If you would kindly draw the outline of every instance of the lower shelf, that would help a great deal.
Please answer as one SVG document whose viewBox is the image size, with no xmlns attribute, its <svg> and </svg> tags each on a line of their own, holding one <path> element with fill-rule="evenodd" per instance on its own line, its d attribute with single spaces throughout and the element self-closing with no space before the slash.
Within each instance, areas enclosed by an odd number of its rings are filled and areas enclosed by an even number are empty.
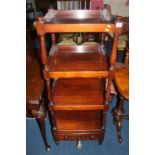
<svg viewBox="0 0 155 155">
<path fill-rule="evenodd" d="M 66 112 L 61 111 L 55 111 L 55 116 L 54 114 L 52 118 L 53 124 L 53 128 L 52 130 L 55 141 L 58 142 L 64 140 L 77 140 L 75 141 L 82 140 L 97 140 L 102 142 L 104 138 L 105 133 L 106 119 L 106 113 L 104 113 L 100 111 L 64 111 Z"/>
<path fill-rule="evenodd" d="M 100 129 L 101 125 L 102 114 L 101 111 L 97 110 L 92 111 L 88 110 L 90 111 L 55 111 L 55 119 L 56 125 L 58 130 L 73 130 L 71 131 L 78 130 L 89 130 Z"/>
<path fill-rule="evenodd" d="M 51 105 L 52 109 L 51 108 L 51 113 L 53 130 L 52 130 L 54 137 L 55 141 L 58 142 L 62 140 L 95 140 L 102 141 L 104 138 L 105 129 L 106 121 L 106 113 L 107 109 L 105 108 L 104 101 L 104 82 L 99 78 L 88 78 L 84 79 L 77 78 L 73 79 L 58 79 L 54 81 L 53 90 L 52 88 L 53 94 L 53 105 Z"/>
</svg>

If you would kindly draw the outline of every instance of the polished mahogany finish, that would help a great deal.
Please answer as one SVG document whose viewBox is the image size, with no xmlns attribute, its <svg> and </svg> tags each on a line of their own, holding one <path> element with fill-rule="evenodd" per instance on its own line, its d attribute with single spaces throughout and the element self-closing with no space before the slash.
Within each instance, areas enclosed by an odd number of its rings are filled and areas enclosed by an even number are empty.
<svg viewBox="0 0 155 155">
<path fill-rule="evenodd" d="M 38 59 L 34 59 L 32 60 L 28 60 L 26 63 L 26 98 L 28 102 L 32 101 L 33 100 L 40 99 L 42 96 L 42 94 L 44 86 L 44 81 L 42 77 L 41 76 L 41 71 L 39 61 Z"/>
<path fill-rule="evenodd" d="M 49 65 L 51 72 L 59 72 L 63 71 L 67 72 L 72 71 L 107 71 L 108 69 L 107 62 L 106 58 L 105 53 L 102 46 L 84 46 L 80 45 L 82 46 L 57 46 L 56 50 L 51 52 L 51 58 L 49 64 Z"/>
<path fill-rule="evenodd" d="M 116 69 L 115 72 L 114 77 L 115 75 L 115 84 L 116 84 L 120 94 L 126 99 L 128 100 L 129 98 L 129 70 L 128 65 L 127 67 L 123 67 L 119 69 Z"/>
<path fill-rule="evenodd" d="M 125 119 L 129 119 L 129 116 L 125 114 L 124 109 L 124 99 L 129 100 L 129 39 L 125 39 L 127 40 L 123 40 L 126 42 L 125 46 L 118 46 L 117 50 L 119 51 L 117 52 L 123 51 L 125 56 L 124 63 L 115 63 L 114 80 L 117 92 L 116 94 L 118 94 L 117 97 L 117 103 L 115 107 L 113 108 L 112 112 L 114 123 L 115 127 L 116 125 L 118 141 L 119 143 L 123 143 L 123 139 L 121 134 L 121 130 L 123 126 L 122 125 L 122 120 Z M 126 38 L 129 38 L 129 18 L 127 17 L 118 17 L 118 19 L 123 21 L 124 26 L 123 31 L 121 34 L 126 36 Z"/>
<path fill-rule="evenodd" d="M 100 79 L 57 79 L 59 80 L 55 80 L 54 84 L 53 93 L 54 109 L 57 110 L 62 110 L 60 109 L 67 110 L 103 110 L 104 108 L 103 101 L 104 103 L 104 99 L 103 92 L 104 94 L 102 80 Z"/>
<path fill-rule="evenodd" d="M 62 11 L 50 10 L 44 17 L 39 17 L 35 24 L 40 41 L 41 51 L 41 59 L 44 67 L 43 72 L 44 78 L 46 82 L 48 99 L 49 99 L 49 109 L 52 126 L 52 131 L 56 144 L 61 140 L 98 140 L 101 145 L 104 137 L 106 122 L 106 114 L 109 109 L 109 105 L 110 91 L 114 72 L 117 53 L 117 43 L 118 35 L 122 32 L 122 28 L 117 26 L 114 21 L 108 22 L 103 18 L 100 10 L 68 10 Z M 45 37 L 47 33 L 68 33 L 72 32 L 76 33 L 89 32 L 93 33 L 98 32 L 102 33 L 107 32 L 113 32 L 115 35 L 110 60 L 107 60 L 103 42 L 99 45 L 64 46 L 53 45 L 49 53 L 46 50 Z M 105 79 L 107 79 L 107 85 L 105 88 Z"/>
<path fill-rule="evenodd" d="M 47 76 L 50 76 L 54 78 L 65 72 L 66 73 L 62 76 L 60 76 L 64 78 L 66 77 L 68 78 L 69 77 L 71 73 L 76 73 L 74 75 L 77 73 L 81 75 L 87 74 L 88 77 L 88 74 L 86 73 L 90 72 L 95 75 L 96 75 L 96 71 L 104 73 L 104 71 L 108 71 L 107 59 L 106 58 L 105 53 L 102 46 L 85 46 L 79 45 L 81 46 L 58 46 L 51 49 L 50 55 L 48 63 L 49 69 L 49 75 Z M 95 76 L 98 77 L 98 76 L 99 75 Z"/>
<path fill-rule="evenodd" d="M 116 86 L 118 90 L 119 96 L 118 94 L 118 99 L 116 107 L 114 107 L 112 111 L 114 122 L 115 126 L 116 124 L 117 131 L 118 141 L 119 143 L 123 143 L 123 139 L 121 135 L 122 124 L 122 120 L 125 119 L 129 119 L 129 116 L 125 114 L 124 113 L 123 103 L 125 99 L 128 100 L 129 98 L 129 69 L 128 65 L 123 65 L 122 63 L 122 67 L 116 69 L 115 72 L 114 77 L 116 78 L 114 78 Z"/>
<path fill-rule="evenodd" d="M 104 88 L 103 90 L 104 81 L 101 80 L 103 79 L 99 79 L 93 78 L 95 79 L 88 78 L 90 79 L 73 78 L 75 79 L 57 79 L 54 81 L 53 88 L 53 101 L 54 105 L 53 106 L 49 106 L 50 111 L 54 110 L 55 123 L 54 138 L 57 142 L 61 140 L 98 140 L 102 142 L 104 135 L 104 129 L 105 123 L 104 118 L 102 121 L 103 113 L 103 109 L 106 113 L 110 106 L 102 104 L 104 103 Z"/>
<path fill-rule="evenodd" d="M 41 78 L 40 69 L 40 65 L 37 59 L 29 59 L 31 60 L 27 60 L 26 65 L 26 106 L 27 114 L 30 113 L 30 115 L 36 119 L 40 128 L 45 145 L 47 151 L 51 150 L 50 149 L 50 145 L 49 147 L 46 136 L 45 121 L 46 114 L 45 99 L 43 95 L 45 90 L 44 88 L 45 86 L 44 80 Z"/>
<path fill-rule="evenodd" d="M 38 20 L 38 22 L 36 24 L 37 31 L 39 35 L 47 33 L 52 33 L 59 32 L 57 33 L 68 32 L 113 32 L 117 33 L 122 32 L 122 28 L 121 27 L 117 27 L 113 20 L 113 22 L 111 22 L 105 21 L 105 20 L 102 15 L 100 10 L 69 10 L 65 11 L 59 10 L 61 11 L 53 10 L 54 11 L 50 13 L 53 15 L 49 16 L 45 16 L 44 18 L 39 17 Z"/>
</svg>

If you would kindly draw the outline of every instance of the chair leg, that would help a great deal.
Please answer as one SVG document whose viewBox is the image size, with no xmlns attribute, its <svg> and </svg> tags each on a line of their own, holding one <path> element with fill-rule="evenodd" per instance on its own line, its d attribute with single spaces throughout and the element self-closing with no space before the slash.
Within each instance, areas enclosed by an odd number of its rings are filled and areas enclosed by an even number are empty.
<svg viewBox="0 0 155 155">
<path fill-rule="evenodd" d="M 100 145 L 102 145 L 104 138 L 104 137 L 100 139 L 99 138 L 98 143 Z"/>
<path fill-rule="evenodd" d="M 47 141 L 45 127 L 45 122 L 44 118 L 38 118 L 37 121 L 41 131 L 42 135 L 45 145 L 46 150 L 49 151 L 50 151 L 51 148 Z"/>
<path fill-rule="evenodd" d="M 34 110 L 32 110 L 32 114 L 36 119 L 38 123 L 42 136 L 45 146 L 46 151 L 49 151 L 51 148 L 47 141 L 46 135 L 45 120 L 45 110 L 42 104 L 41 103 L 40 109 L 38 111 Z"/>
<path fill-rule="evenodd" d="M 122 124 L 122 120 L 124 119 L 128 119 L 128 115 L 124 115 L 123 112 L 124 110 L 123 105 L 124 99 L 121 95 L 120 97 L 119 95 L 118 100 L 116 107 L 113 108 L 112 111 L 114 125 L 116 126 L 117 132 L 118 141 L 119 143 L 123 143 L 123 139 L 121 134 Z"/>
</svg>

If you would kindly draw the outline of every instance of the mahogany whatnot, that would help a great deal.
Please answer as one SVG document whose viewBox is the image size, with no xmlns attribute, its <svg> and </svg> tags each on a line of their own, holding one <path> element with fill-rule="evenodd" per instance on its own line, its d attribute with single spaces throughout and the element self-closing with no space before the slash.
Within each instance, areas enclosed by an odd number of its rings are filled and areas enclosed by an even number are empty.
<svg viewBox="0 0 155 155">
<path fill-rule="evenodd" d="M 39 17 L 35 24 L 40 41 L 42 63 L 44 67 L 43 72 L 44 78 L 46 82 L 48 99 L 49 99 L 49 109 L 52 126 L 52 132 L 56 143 L 62 140 L 98 140 L 101 145 L 104 137 L 106 122 L 106 113 L 108 112 L 110 104 L 109 105 L 110 90 L 113 77 L 114 67 L 116 61 L 117 51 L 117 42 L 118 36 L 122 31 L 122 27 L 117 27 L 114 21 L 108 22 L 104 20 L 100 10 L 68 10 L 62 11 L 50 10 L 45 17 Z M 89 32 L 93 33 L 97 32 L 101 33 L 108 32 L 112 32 L 115 34 L 113 44 L 110 60 L 106 60 L 106 51 L 104 51 L 104 46 L 102 42 L 101 45 L 87 46 L 83 45 L 77 46 L 61 46 L 55 45 L 55 41 L 49 53 L 47 55 L 45 38 L 46 34 L 51 33 L 52 35 L 52 39 L 54 39 L 54 33 L 71 33 L 76 33 Z M 105 79 L 108 79 L 108 84 L 105 88 Z"/>
</svg>

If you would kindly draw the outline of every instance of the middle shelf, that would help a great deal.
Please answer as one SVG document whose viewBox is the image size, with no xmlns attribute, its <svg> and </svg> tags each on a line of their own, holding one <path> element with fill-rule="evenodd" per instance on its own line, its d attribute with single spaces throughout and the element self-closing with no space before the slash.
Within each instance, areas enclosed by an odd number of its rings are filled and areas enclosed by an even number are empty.
<svg viewBox="0 0 155 155">
<path fill-rule="evenodd" d="M 62 46 L 55 45 L 57 46 L 53 46 L 51 50 L 50 50 L 48 62 L 49 71 L 48 72 L 46 75 L 53 78 L 72 78 L 77 77 L 75 78 L 82 77 L 91 77 L 93 78 L 98 77 L 102 77 L 109 74 L 108 69 L 108 64 L 106 56 L 104 49 L 102 45 L 92 45 L 86 46 L 88 45 L 67 46 Z"/>
<path fill-rule="evenodd" d="M 105 104 L 104 106 L 104 91 L 103 87 L 105 86 L 105 81 L 99 78 L 85 78 L 83 79 L 79 78 L 76 78 L 72 79 L 55 79 L 54 82 L 52 91 L 53 93 L 53 97 L 54 107 L 53 105 L 54 110 L 104 110 L 102 109 L 106 110 L 108 107 L 107 108 Z"/>
</svg>

